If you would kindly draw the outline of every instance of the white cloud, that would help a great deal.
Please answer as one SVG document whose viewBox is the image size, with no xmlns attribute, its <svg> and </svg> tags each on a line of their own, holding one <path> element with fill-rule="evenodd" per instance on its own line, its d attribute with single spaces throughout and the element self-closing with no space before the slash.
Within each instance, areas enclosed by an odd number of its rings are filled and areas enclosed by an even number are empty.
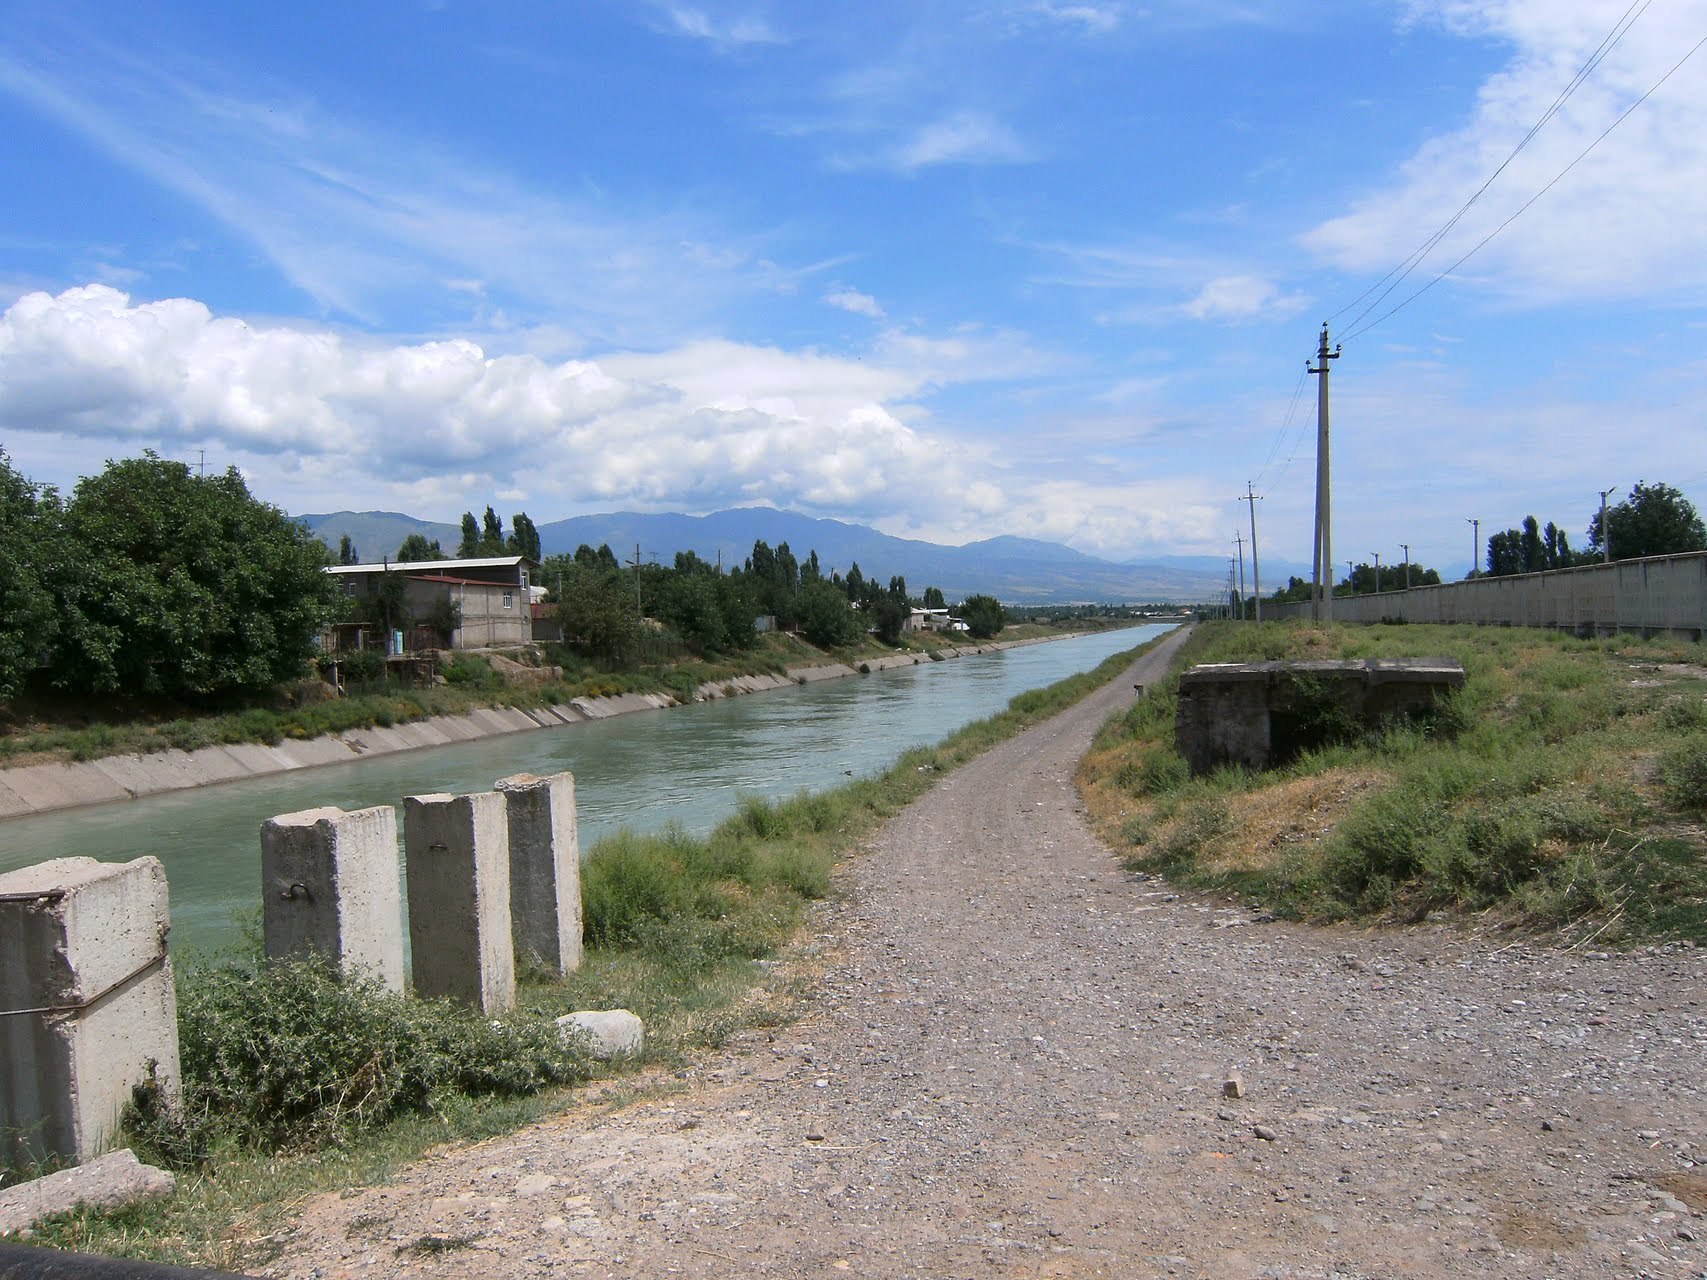
<svg viewBox="0 0 1707 1280">
<path fill-rule="evenodd" d="M 836 290 L 825 295 L 823 300 L 830 305 L 846 311 L 876 319 L 884 319 L 885 312 L 875 298 L 869 295 L 850 288 Z"/>
<path fill-rule="evenodd" d="M 707 42 L 722 48 L 781 43 L 782 39 L 762 16 L 752 14 L 729 16 L 712 14 L 702 8 L 665 3 L 662 7 L 674 33 Z"/>
<path fill-rule="evenodd" d="M 1044 18 L 1067 25 L 1081 26 L 1088 34 L 1107 34 L 1118 28 L 1124 15 L 1120 6 L 1105 4 L 1066 4 L 1052 3 L 1045 1 L 1028 6 L 1030 11 Z"/>
<path fill-rule="evenodd" d="M 1181 310 L 1188 316 L 1200 320 L 1237 321 L 1259 318 L 1277 318 L 1295 314 L 1301 309 L 1305 301 L 1300 295 L 1283 293 L 1272 281 L 1249 275 L 1220 276 L 1208 282 Z"/>
<path fill-rule="evenodd" d="M 1707 278 L 1707 76 L 1701 73 L 1702 54 L 1682 69 L 1512 225 L 1468 262 L 1458 275 L 1523 302 L 1698 295 Z M 1408 20 L 1437 23 L 1458 34 L 1500 40 L 1512 49 L 1506 66 L 1482 86 L 1468 124 L 1428 141 L 1405 162 L 1393 182 L 1309 233 L 1304 242 L 1329 262 L 1351 270 L 1382 273 L 1404 259 L 1447 220 L 1501 164 L 1611 29 L 1620 7 L 1587 0 L 1412 0 Z M 1645 12 L 1566 105 L 1516 159 L 1392 299 L 1396 302 L 1452 265 L 1565 169 L 1707 32 L 1707 0 L 1683 0 Z"/>
<path fill-rule="evenodd" d="M 968 109 L 958 111 L 925 125 L 895 148 L 886 158 L 894 167 L 906 172 L 947 164 L 1025 163 L 1033 158 L 1029 150 L 1009 128 L 986 113 Z"/>
</svg>

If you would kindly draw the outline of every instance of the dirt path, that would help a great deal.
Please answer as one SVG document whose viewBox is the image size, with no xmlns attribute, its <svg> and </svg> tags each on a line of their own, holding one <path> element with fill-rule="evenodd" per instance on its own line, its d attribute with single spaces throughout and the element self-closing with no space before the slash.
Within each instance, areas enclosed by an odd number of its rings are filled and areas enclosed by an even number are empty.
<svg viewBox="0 0 1707 1280">
<path fill-rule="evenodd" d="M 1085 828 L 1071 778 L 1095 726 L 1168 660 L 1166 648 L 1087 702 L 956 772 L 881 832 L 818 922 L 829 968 L 810 1018 L 769 1038 L 757 1034 L 686 1073 L 679 1092 L 617 1109 L 581 1112 L 416 1164 L 387 1187 L 312 1202 L 269 1274 L 293 1280 L 367 1273 L 453 1277 L 615 1276 L 1148 1277 L 1699 1277 L 1707 1264 L 1707 952 L 1686 948 L 1608 955 L 1506 948 L 1439 929 L 1356 935 L 1265 922 L 1244 903 L 1194 901 L 1123 872 Z M 1245 1097 L 1222 1097 L 1229 1070 L 1241 1073 Z"/>
</svg>

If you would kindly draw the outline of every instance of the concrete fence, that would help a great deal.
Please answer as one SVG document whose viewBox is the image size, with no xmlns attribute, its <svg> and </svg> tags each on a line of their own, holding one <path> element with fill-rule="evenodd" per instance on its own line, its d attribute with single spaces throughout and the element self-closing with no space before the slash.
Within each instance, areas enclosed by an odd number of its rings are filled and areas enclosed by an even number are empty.
<svg viewBox="0 0 1707 1280">
<path fill-rule="evenodd" d="M 148 856 L 123 865 L 66 857 L 0 875 L 0 1164 L 16 1169 L 50 1163 L 77 1164 L 106 1150 L 135 1088 L 156 1089 L 171 1103 L 178 1095 L 179 1043 L 170 959 L 168 889 L 161 862 Z M 574 777 L 564 773 L 545 778 L 519 774 L 482 793 L 409 797 L 405 802 L 404 842 L 414 990 L 423 995 L 449 996 L 492 1014 L 515 1004 L 515 958 L 557 974 L 579 966 L 583 936 Z M 383 806 L 349 813 L 331 806 L 275 817 L 261 827 L 264 948 L 269 959 L 319 953 L 344 970 L 360 969 L 400 992 L 404 987 L 403 896 L 395 810 Z"/>
<path fill-rule="evenodd" d="M 1707 630 L 1707 552 L 1637 559 L 1529 574 L 1479 578 L 1448 584 L 1333 598 L 1333 620 L 1351 622 L 1466 623 L 1560 629 L 1584 635 L 1631 631 L 1647 634 L 1671 633 L 1700 641 Z M 1264 618 L 1309 618 L 1313 611 L 1310 602 L 1262 603 Z"/>
</svg>

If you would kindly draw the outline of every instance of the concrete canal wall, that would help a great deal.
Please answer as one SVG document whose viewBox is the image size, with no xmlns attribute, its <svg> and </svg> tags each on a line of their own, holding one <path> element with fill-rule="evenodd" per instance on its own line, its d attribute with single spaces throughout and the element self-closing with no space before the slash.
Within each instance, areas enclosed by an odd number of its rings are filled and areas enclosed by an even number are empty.
<svg viewBox="0 0 1707 1280">
<path fill-rule="evenodd" d="M 0 821 L 86 805 L 111 802 L 326 765 L 350 763 L 369 757 L 532 730 L 557 728 L 678 705 L 668 694 L 627 694 L 614 697 L 573 699 L 567 703 L 529 709 L 498 707 L 476 709 L 465 715 L 433 717 L 388 727 L 371 727 L 312 739 L 208 747 L 189 752 L 173 749 L 144 754 L 117 755 L 89 761 L 47 763 L 0 769 Z M 709 683 L 696 690 L 696 701 L 741 695 L 818 681 L 917 665 L 932 666 L 932 659 L 919 654 L 896 654 L 862 660 L 859 666 L 831 663 L 790 669 L 786 676 L 750 675 Z M 938 650 L 949 659 L 1069 637 L 1049 637 Z"/>
</svg>

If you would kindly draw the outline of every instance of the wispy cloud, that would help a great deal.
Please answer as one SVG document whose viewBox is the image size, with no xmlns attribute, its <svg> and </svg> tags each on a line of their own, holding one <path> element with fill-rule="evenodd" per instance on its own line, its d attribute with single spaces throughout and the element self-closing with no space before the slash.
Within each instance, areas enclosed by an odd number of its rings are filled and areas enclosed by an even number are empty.
<svg viewBox="0 0 1707 1280">
<path fill-rule="evenodd" d="M 872 296 L 853 289 L 839 289 L 824 295 L 824 302 L 842 310 L 876 319 L 882 319 L 885 313 L 878 301 Z"/>
<path fill-rule="evenodd" d="M 703 41 L 724 50 L 756 45 L 779 44 L 785 42 L 763 15 L 755 13 L 727 14 L 715 13 L 704 7 L 670 3 L 666 1 L 657 5 L 671 33 Z"/>
</svg>

